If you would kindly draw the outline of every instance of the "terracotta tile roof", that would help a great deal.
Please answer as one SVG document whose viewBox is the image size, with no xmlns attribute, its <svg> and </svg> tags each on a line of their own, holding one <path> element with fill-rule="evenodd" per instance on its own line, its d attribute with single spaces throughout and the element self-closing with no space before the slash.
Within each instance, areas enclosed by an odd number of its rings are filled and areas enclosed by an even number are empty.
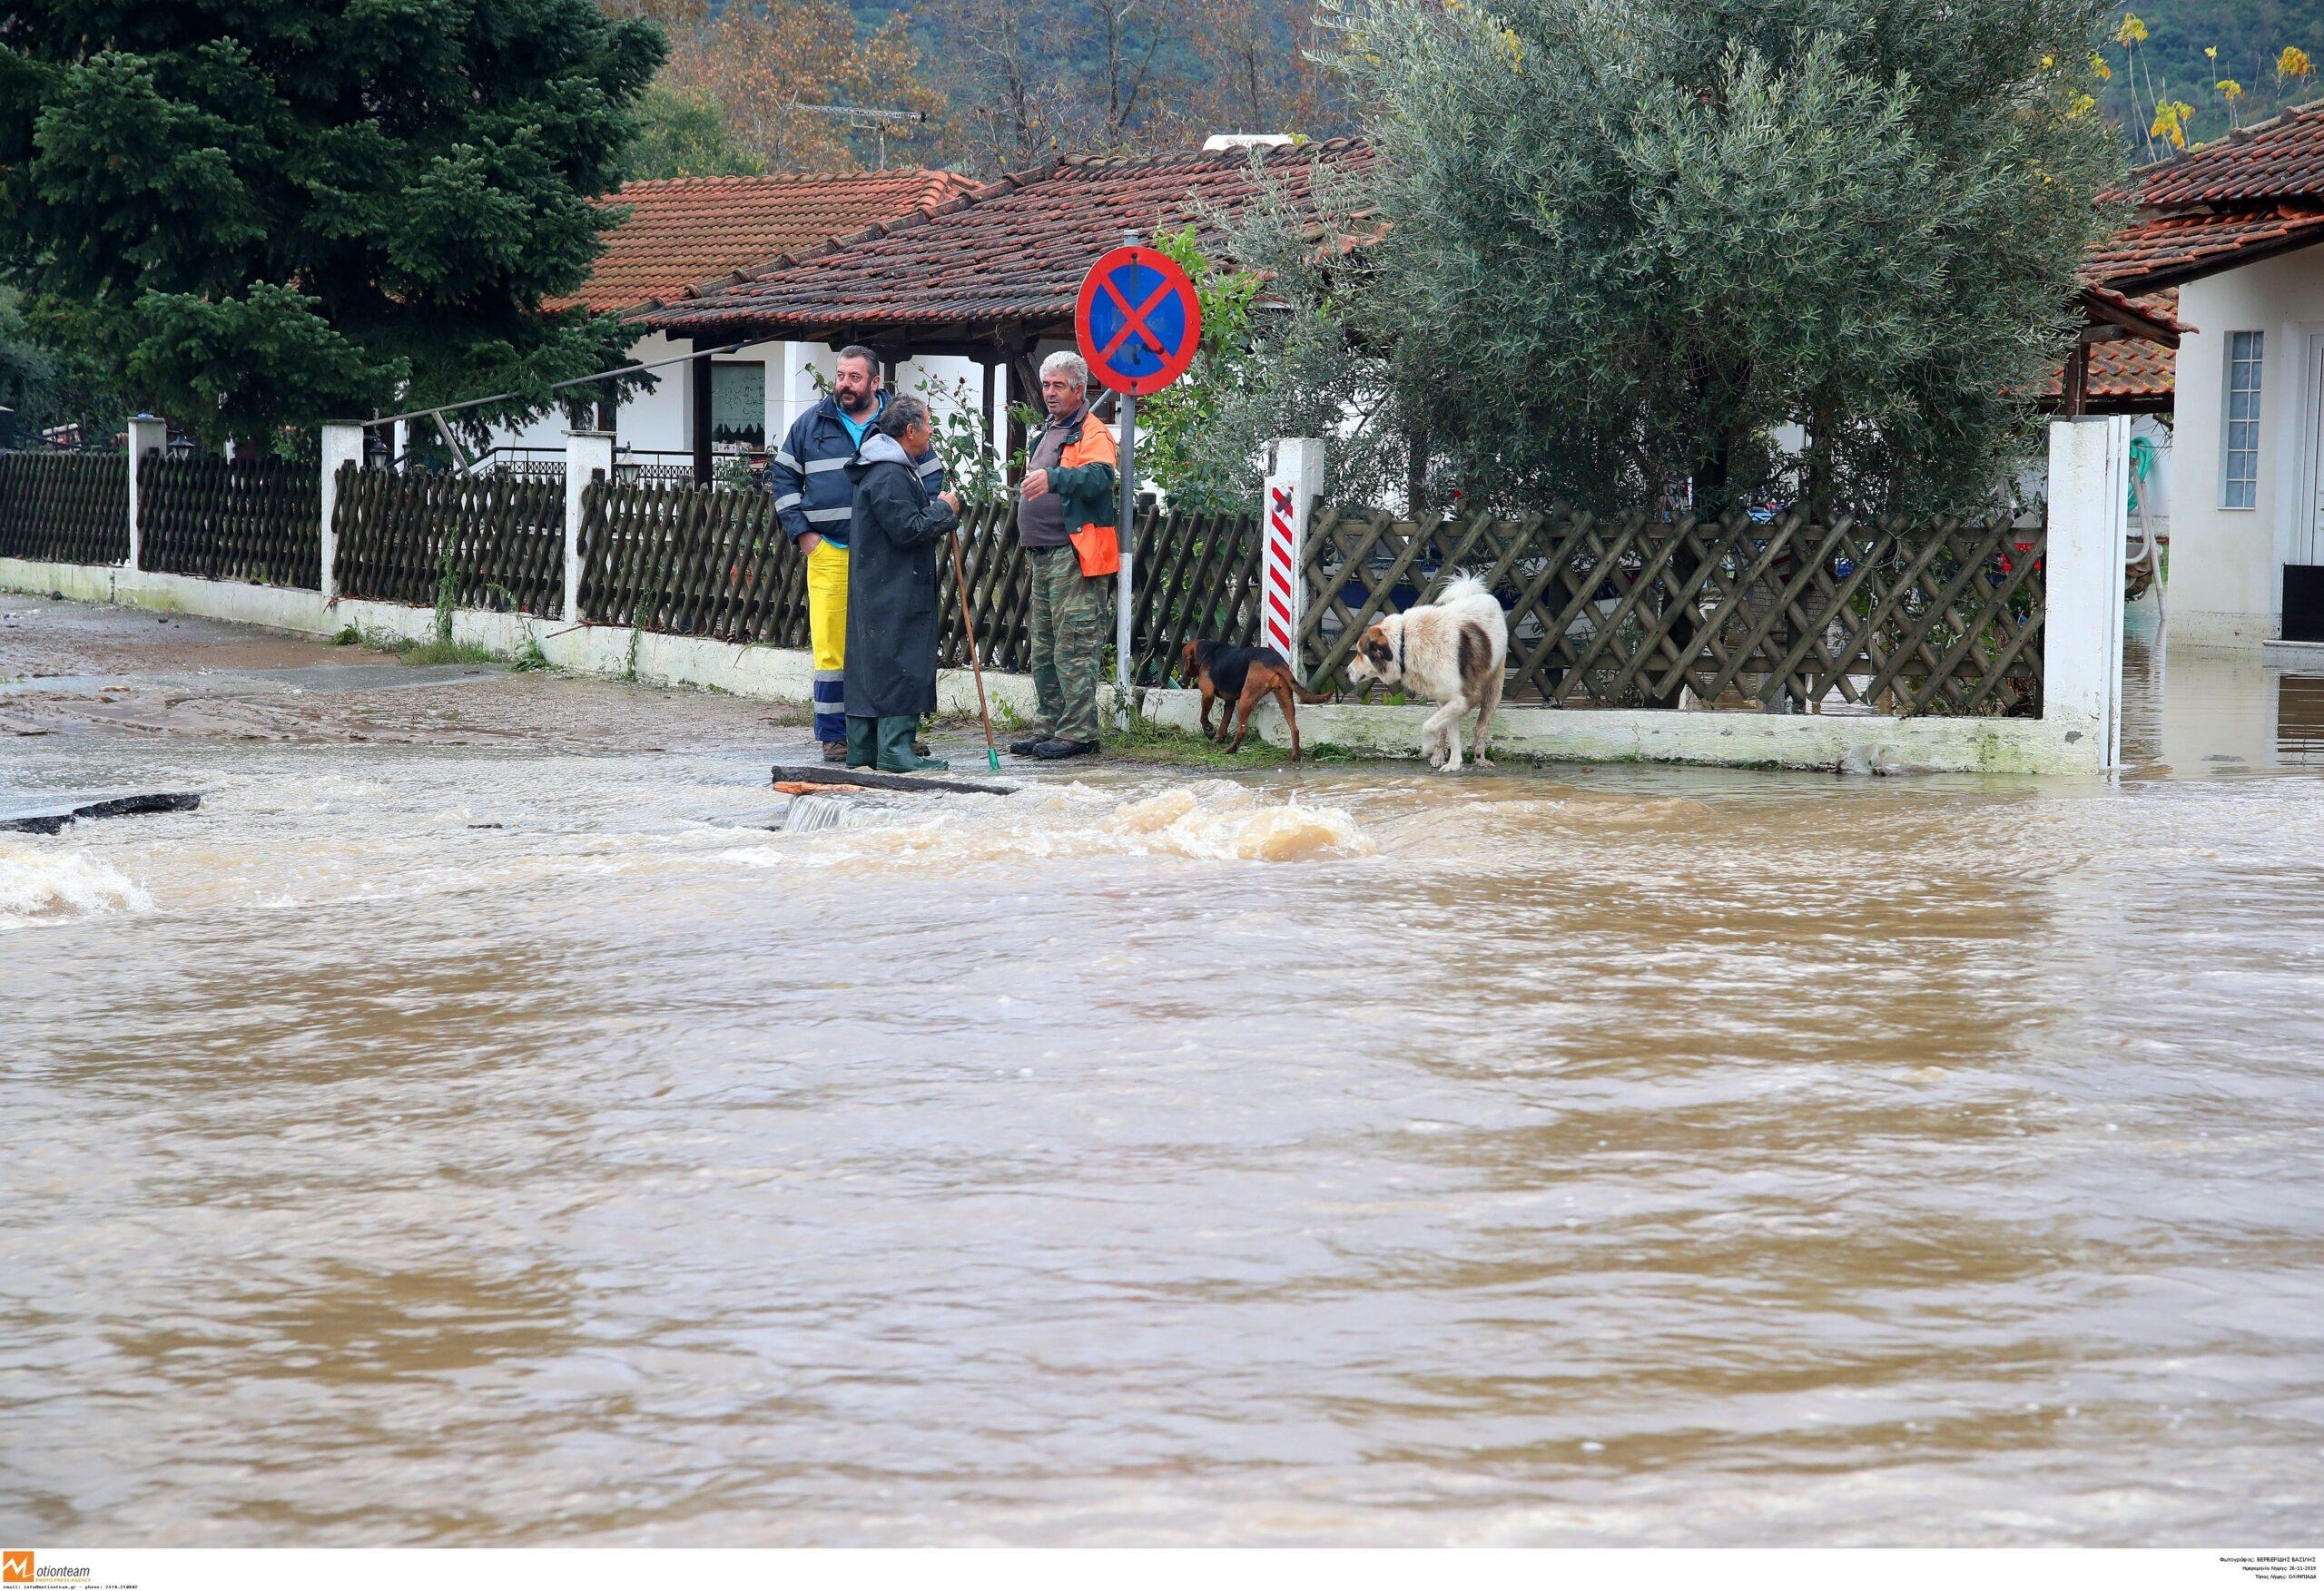
<svg viewBox="0 0 2324 1591">
<path fill-rule="evenodd" d="M 693 178 L 631 182 L 606 201 L 629 208 L 629 217 L 611 232 L 589 279 L 576 294 L 547 301 L 552 309 L 577 305 L 611 312 L 654 301 L 675 300 L 695 287 L 752 270 L 784 254 L 947 201 L 979 186 L 972 179 L 937 170 L 903 170 L 880 172 Z"/>
<path fill-rule="evenodd" d="M 1079 283 L 1092 260 L 1132 230 L 1147 234 L 1192 222 L 1213 247 L 1217 238 L 1206 211 L 1232 212 L 1261 192 L 1250 151 L 1226 150 L 1120 159 L 1068 158 L 1046 170 L 1015 174 L 935 208 L 778 260 L 749 280 L 690 302 L 647 309 L 629 318 L 643 326 L 724 336 L 743 329 L 822 340 L 909 333 L 923 339 L 1023 337 L 1069 324 Z M 1315 191 L 1318 171 L 1358 168 L 1373 157 L 1361 140 L 1334 140 L 1259 151 L 1258 169 L 1314 219 L 1324 201 Z M 1328 240 L 1317 220 L 1317 238 L 1328 247 L 1356 217 L 1347 217 Z"/>
<path fill-rule="evenodd" d="M 2165 215 L 2140 221 L 2095 245 L 2084 261 L 2084 277 L 2133 295 L 2183 282 L 2252 260 L 2324 241 L 2324 201 L 2310 204 L 2291 203 L 2221 213 L 2196 212 Z"/>
<path fill-rule="evenodd" d="M 2171 408 L 2175 390 L 2175 349 L 2142 339 L 2128 338 L 2095 344 L 2091 349 L 2086 405 L 2091 412 L 2099 413 Z M 2176 288 L 2143 298 L 2123 300 L 2149 317 L 2178 329 Z M 2043 388 L 2044 398 L 2053 404 L 2063 394 L 2063 365 L 2052 370 Z M 2123 298 L 2101 288 L 2093 290 L 2111 299 Z"/>
<path fill-rule="evenodd" d="M 2136 172 L 2132 198 L 2143 206 L 2155 207 L 2324 197 L 2324 100 L 2290 109 L 2271 120 L 2240 130 Z"/>
<path fill-rule="evenodd" d="M 2177 318 L 2178 292 L 2174 290 L 2140 300 L 2109 287 L 2094 284 L 2083 288 L 2083 299 L 2086 320 L 2121 324 L 2119 319 L 2103 312 L 2110 308 L 2124 317 L 2144 322 L 2152 329 L 2174 339 L 2185 329 Z"/>
</svg>

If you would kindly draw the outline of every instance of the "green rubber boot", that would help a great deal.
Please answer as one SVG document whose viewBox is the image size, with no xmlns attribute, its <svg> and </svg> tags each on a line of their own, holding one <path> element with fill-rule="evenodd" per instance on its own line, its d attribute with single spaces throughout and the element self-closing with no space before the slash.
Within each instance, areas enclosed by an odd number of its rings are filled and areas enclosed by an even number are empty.
<svg viewBox="0 0 2324 1591">
<path fill-rule="evenodd" d="M 845 719 L 846 730 L 846 765 L 852 768 L 874 766 L 877 757 L 876 728 L 882 721 L 868 717 L 850 716 Z"/>
<path fill-rule="evenodd" d="M 898 773 L 947 770 L 950 765 L 947 761 L 917 756 L 912 749 L 918 725 L 917 715 L 885 716 L 877 720 L 878 755 L 875 766 L 879 771 Z M 851 728 L 858 721 L 850 719 Z"/>
</svg>

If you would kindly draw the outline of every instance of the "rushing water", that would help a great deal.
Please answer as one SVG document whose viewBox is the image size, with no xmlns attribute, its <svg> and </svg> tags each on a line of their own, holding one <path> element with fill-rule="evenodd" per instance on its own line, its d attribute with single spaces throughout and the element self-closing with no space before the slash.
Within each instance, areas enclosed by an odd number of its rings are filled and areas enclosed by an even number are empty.
<svg viewBox="0 0 2324 1591">
<path fill-rule="evenodd" d="M 2141 653 L 2128 776 L 2116 783 L 1598 769 L 1430 777 L 1405 767 L 1315 769 L 1206 783 L 1105 765 L 1008 799 L 919 799 L 843 823 L 775 832 L 767 753 L 801 735 L 734 702 L 563 680 L 329 674 L 343 656 L 217 632 L 150 657 L 117 623 L 44 608 L 0 631 L 1 692 L 0 761 L 1 787 L 202 787 L 203 810 L 0 840 L 0 1535 L 87 1544 L 905 1542 L 2213 1543 L 2313 1537 L 2324 1482 L 2324 681 Z"/>
</svg>

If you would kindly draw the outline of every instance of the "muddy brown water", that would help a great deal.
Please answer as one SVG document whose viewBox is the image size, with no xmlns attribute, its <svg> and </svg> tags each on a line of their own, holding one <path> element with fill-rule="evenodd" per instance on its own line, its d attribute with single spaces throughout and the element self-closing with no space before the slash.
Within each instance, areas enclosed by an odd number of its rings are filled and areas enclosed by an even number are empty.
<svg viewBox="0 0 2324 1591">
<path fill-rule="evenodd" d="M 1022 795 L 890 808 L 863 826 L 770 832 L 769 753 L 798 751 L 796 717 L 719 697 L 459 670 L 393 677 L 367 658 L 230 630 L 0 597 L 0 794 L 137 784 L 205 788 L 203 810 L 0 842 L 0 1534 L 96 1545 L 920 1542 L 2204 1543 L 2313 1540 L 2324 1475 L 2324 681 L 2140 649 L 2120 782 L 1569 769 L 1438 779 L 1384 765 L 1194 782 L 1160 770 L 1098 765 Z"/>
</svg>

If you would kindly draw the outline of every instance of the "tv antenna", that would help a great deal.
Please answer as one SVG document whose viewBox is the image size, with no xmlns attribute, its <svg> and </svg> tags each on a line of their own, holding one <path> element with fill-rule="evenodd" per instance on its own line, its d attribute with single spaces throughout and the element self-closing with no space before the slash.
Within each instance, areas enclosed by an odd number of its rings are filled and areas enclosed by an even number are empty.
<svg viewBox="0 0 2324 1591">
<path fill-rule="evenodd" d="M 834 117 L 844 121 L 850 131 L 874 131 L 877 137 L 878 153 L 877 164 L 881 170 L 886 168 L 885 140 L 889 125 L 926 123 L 927 113 L 841 105 L 795 103 L 793 108 L 803 112 Z"/>
</svg>

